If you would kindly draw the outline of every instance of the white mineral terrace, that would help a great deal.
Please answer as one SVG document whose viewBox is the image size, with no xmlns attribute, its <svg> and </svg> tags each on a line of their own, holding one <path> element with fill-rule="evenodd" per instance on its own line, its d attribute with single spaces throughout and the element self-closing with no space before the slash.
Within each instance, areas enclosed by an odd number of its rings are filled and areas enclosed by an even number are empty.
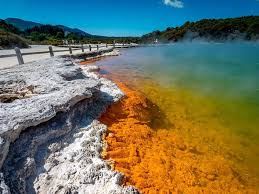
<svg viewBox="0 0 259 194">
<path fill-rule="evenodd" d="M 50 193 L 110 194 L 139 193 L 133 186 L 122 187 L 123 175 L 113 170 L 107 162 L 102 159 L 101 153 L 105 145 L 102 138 L 108 128 L 97 120 L 107 106 L 119 100 L 123 95 L 120 89 L 112 82 L 93 72 L 99 69 L 94 66 L 82 66 L 76 63 L 77 59 L 69 57 L 50 57 L 10 68 L 0 70 L 0 193 L 6 194 L 15 193 Z M 114 55 L 119 53 L 114 51 L 103 55 Z"/>
</svg>

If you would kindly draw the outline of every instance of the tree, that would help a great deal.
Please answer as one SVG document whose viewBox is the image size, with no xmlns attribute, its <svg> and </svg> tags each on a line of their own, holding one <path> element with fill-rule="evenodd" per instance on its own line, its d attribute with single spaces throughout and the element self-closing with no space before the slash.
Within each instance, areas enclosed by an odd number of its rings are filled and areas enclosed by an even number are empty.
<svg viewBox="0 0 259 194">
<path fill-rule="evenodd" d="M 64 32 L 58 32 L 56 36 L 56 38 L 62 40 L 60 39 L 64 39 Z"/>
<path fill-rule="evenodd" d="M 66 39 L 71 40 L 77 40 L 78 38 L 78 36 L 74 33 L 69 33 L 68 35 L 67 33 Z"/>
</svg>

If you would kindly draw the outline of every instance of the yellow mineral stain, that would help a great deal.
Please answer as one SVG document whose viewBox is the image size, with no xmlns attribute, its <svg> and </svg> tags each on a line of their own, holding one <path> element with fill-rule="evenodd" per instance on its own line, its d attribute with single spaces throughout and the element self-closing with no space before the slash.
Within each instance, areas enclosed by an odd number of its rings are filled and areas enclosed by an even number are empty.
<svg viewBox="0 0 259 194">
<path fill-rule="evenodd" d="M 258 193 L 256 182 L 251 181 L 239 168 L 235 163 L 224 155 L 227 152 L 211 151 L 210 142 L 214 134 L 209 132 L 207 146 L 202 145 L 199 140 L 195 141 L 199 128 L 198 124 L 192 122 L 193 118 L 189 118 L 185 108 L 177 101 L 168 100 L 171 104 L 166 105 L 163 99 L 158 96 L 151 96 L 152 101 L 163 101 L 163 106 L 168 107 L 175 103 L 174 111 L 171 111 L 171 115 L 163 114 L 163 108 L 154 104 L 141 93 L 131 89 L 124 84 L 118 82 L 119 87 L 122 89 L 126 96 L 119 102 L 109 107 L 99 120 L 108 126 L 108 133 L 106 137 L 107 145 L 105 152 L 105 159 L 113 161 L 113 167 L 117 170 L 125 174 L 125 185 L 135 185 L 142 193 L 156 194 L 161 193 L 246 193 Z M 184 133 L 189 130 L 189 134 L 194 134 L 194 140 L 188 141 L 187 137 L 179 132 L 182 127 Z"/>
</svg>

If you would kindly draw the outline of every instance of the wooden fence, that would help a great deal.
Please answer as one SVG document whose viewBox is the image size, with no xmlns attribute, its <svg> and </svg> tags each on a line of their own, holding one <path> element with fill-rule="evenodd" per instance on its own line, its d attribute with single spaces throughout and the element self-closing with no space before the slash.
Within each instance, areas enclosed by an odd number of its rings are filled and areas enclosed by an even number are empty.
<svg viewBox="0 0 259 194">
<path fill-rule="evenodd" d="M 45 51 L 31 52 L 22 53 L 20 49 L 16 47 L 14 50 L 15 50 L 15 54 L 12 54 L 0 55 L 0 59 L 2 58 L 13 57 L 17 57 L 18 63 L 19 64 L 24 64 L 24 61 L 23 56 L 29 55 L 44 54 L 49 53 L 50 57 L 54 57 L 54 54 L 60 52 L 69 52 L 70 55 L 74 54 L 73 53 L 73 51 L 80 50 L 81 50 L 83 54 L 85 52 L 84 49 L 87 48 L 88 48 L 91 53 L 92 51 L 93 50 L 91 49 L 96 48 L 97 52 L 100 48 L 104 47 L 108 48 L 109 46 L 113 48 L 127 48 L 136 47 L 140 45 L 134 44 L 118 44 L 112 43 L 114 44 L 104 44 L 98 45 L 98 44 L 94 46 L 90 45 L 86 46 L 82 45 L 74 45 L 66 46 L 68 45 L 59 46 L 65 49 L 57 50 L 53 50 L 53 46 L 49 46 L 49 50 Z"/>
<path fill-rule="evenodd" d="M 47 51 L 29 52 L 23 53 L 22 54 L 20 49 L 16 47 L 14 50 L 15 50 L 15 54 L 0 55 L 0 58 L 14 57 L 18 57 L 17 58 L 19 64 L 24 64 L 23 56 L 30 55 L 40 54 L 44 54 L 49 53 L 51 58 L 52 57 L 54 56 L 54 53 L 63 52 L 69 52 L 69 54 L 73 54 L 73 51 L 80 50 L 81 50 L 83 53 L 85 48 L 88 48 L 90 52 L 91 52 L 93 48 L 96 48 L 97 52 L 101 47 L 105 47 L 108 48 L 108 44 L 104 45 L 96 45 L 96 47 L 92 46 L 93 45 L 85 46 L 81 45 L 80 47 L 78 46 L 67 46 L 66 45 L 66 49 L 58 50 L 53 50 L 52 46 L 49 46 L 49 50 Z M 63 46 L 64 47 L 65 49 L 65 46 Z"/>
</svg>

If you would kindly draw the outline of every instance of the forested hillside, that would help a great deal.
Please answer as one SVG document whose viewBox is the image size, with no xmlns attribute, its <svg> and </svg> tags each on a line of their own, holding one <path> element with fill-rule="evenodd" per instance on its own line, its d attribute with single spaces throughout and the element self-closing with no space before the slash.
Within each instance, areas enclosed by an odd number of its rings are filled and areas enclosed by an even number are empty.
<svg viewBox="0 0 259 194">
<path fill-rule="evenodd" d="M 111 43 L 115 42 L 126 43 L 134 42 L 135 43 L 139 42 L 140 38 L 138 37 L 112 37 L 93 35 L 76 28 L 72 28 L 62 25 L 46 25 L 34 22 L 28 21 L 23 20 L 18 18 L 9 18 L 1 20 L 1 37 L 0 48 L 11 48 L 16 45 L 20 47 L 28 47 L 24 44 L 17 44 L 15 38 L 21 42 L 22 40 L 31 44 L 46 44 L 57 45 L 64 44 L 64 41 L 70 43 L 82 43 L 86 44 L 91 43 Z M 9 34 L 12 33 L 12 35 Z"/>
<path fill-rule="evenodd" d="M 141 37 L 142 42 L 154 42 L 156 39 L 161 42 L 174 42 L 186 40 L 189 41 L 195 40 L 216 41 L 222 41 L 245 40 L 259 40 L 259 16 L 248 16 L 246 17 L 233 18 L 223 19 L 205 19 L 195 22 L 187 22 L 183 25 L 179 27 L 170 27 L 163 31 L 155 31 L 151 33 L 145 35 Z"/>
</svg>

